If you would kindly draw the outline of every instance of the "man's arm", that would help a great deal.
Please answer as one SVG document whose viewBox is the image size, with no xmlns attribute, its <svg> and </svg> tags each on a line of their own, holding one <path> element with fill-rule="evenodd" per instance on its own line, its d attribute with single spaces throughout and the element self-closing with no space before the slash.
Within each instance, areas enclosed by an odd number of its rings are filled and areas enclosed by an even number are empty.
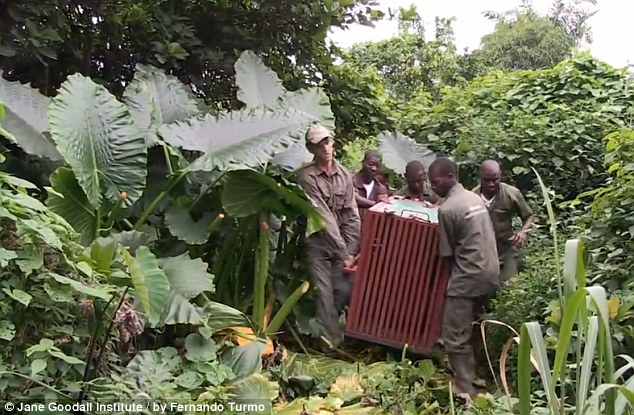
<svg viewBox="0 0 634 415">
<path fill-rule="evenodd" d="M 355 189 L 355 199 L 357 204 L 359 208 L 368 208 L 373 206 L 376 202 L 362 196 Z"/>
<path fill-rule="evenodd" d="M 346 245 L 346 251 L 348 255 L 355 256 L 359 252 L 360 240 L 360 231 L 361 223 L 357 203 L 355 199 L 355 190 L 352 181 L 348 179 L 343 208 L 340 213 L 340 225 L 341 233 Z"/>
<path fill-rule="evenodd" d="M 449 258 L 453 257 L 454 253 L 455 236 L 454 235 L 454 224 L 452 220 L 450 215 L 448 215 L 446 211 L 440 210 L 438 211 L 439 229 L 439 255 L 445 258 Z"/>
<path fill-rule="evenodd" d="M 514 209 L 516 213 L 522 219 L 523 223 L 521 228 L 513 237 L 513 242 L 520 245 L 524 243 L 525 238 L 526 234 L 530 227 L 536 220 L 536 218 L 532 210 L 526 201 L 522 193 L 517 189 L 514 196 Z"/>
<path fill-rule="evenodd" d="M 297 181 L 299 186 L 302 187 L 308 198 L 312 201 L 314 206 L 323 218 L 325 222 L 325 227 L 322 231 L 326 239 L 332 243 L 334 248 L 338 249 L 340 253 L 346 251 L 346 244 L 339 230 L 339 227 L 335 218 L 326 203 L 323 199 L 314 177 L 302 175 L 300 174 Z"/>
</svg>

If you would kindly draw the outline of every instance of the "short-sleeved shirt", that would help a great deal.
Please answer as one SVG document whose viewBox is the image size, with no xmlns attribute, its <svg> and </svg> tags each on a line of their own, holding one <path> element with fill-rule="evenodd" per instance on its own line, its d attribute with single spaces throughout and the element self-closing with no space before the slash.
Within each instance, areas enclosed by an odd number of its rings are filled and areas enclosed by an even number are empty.
<svg viewBox="0 0 634 415">
<path fill-rule="evenodd" d="M 500 255 L 502 255 L 513 246 L 509 240 L 513 234 L 512 222 L 514 215 L 518 216 L 524 221 L 534 214 L 533 212 L 519 189 L 506 183 L 500 183 L 499 189 L 489 205 L 488 209 L 494 228 L 496 234 L 497 248 Z M 481 187 L 478 186 L 472 190 L 476 195 L 481 196 Z"/>
<path fill-rule="evenodd" d="M 465 189 L 459 182 L 450 190 L 444 202 L 439 208 L 439 246 L 440 256 L 452 258 L 452 265 L 451 274 L 447 291 L 447 296 L 464 297 L 474 297 L 491 294 L 500 286 L 500 269 L 493 225 L 484 202 L 478 195 Z"/>
<path fill-rule="evenodd" d="M 441 202 L 441 198 L 437 195 L 430 189 L 426 186 L 420 196 L 422 200 L 434 204 Z M 396 196 L 400 196 L 412 198 L 415 197 L 419 197 L 418 195 L 414 195 L 410 190 L 408 185 L 405 186 L 398 190 L 393 194 Z"/>
<path fill-rule="evenodd" d="M 307 243 L 312 247 L 334 255 L 343 257 L 347 254 L 354 255 L 358 253 L 360 241 L 360 219 L 357 204 L 355 198 L 355 192 L 351 174 L 342 165 L 335 161 L 333 169 L 328 173 L 313 163 L 303 168 L 298 175 L 298 184 L 303 190 L 326 222 L 326 228 L 312 235 L 307 239 Z"/>
<path fill-rule="evenodd" d="M 376 179 L 373 179 L 372 184 L 372 189 L 369 195 L 366 189 L 361 173 L 358 173 L 353 176 L 353 183 L 358 194 L 363 197 L 376 202 L 379 200 L 379 196 L 383 195 L 387 195 L 388 191 L 387 187 L 385 186 Z"/>
</svg>

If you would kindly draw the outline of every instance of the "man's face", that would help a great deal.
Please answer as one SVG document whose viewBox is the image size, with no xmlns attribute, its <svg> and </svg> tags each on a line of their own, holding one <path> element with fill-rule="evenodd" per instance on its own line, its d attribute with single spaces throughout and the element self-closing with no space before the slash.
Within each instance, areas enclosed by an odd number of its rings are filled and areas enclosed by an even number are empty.
<svg viewBox="0 0 634 415">
<path fill-rule="evenodd" d="M 434 169 L 430 169 L 429 175 L 430 183 L 432 189 L 438 196 L 442 198 L 446 197 L 453 183 L 451 177 L 445 175 L 441 175 Z"/>
<path fill-rule="evenodd" d="M 369 156 L 364 159 L 362 166 L 362 173 L 365 178 L 369 179 L 374 178 L 379 170 L 381 164 L 381 160 L 375 156 Z"/>
<path fill-rule="evenodd" d="M 326 137 L 318 143 L 310 145 L 309 150 L 315 157 L 318 161 L 330 163 L 333 159 L 334 150 L 333 141 L 330 137 Z"/>
<path fill-rule="evenodd" d="M 481 183 L 481 187 L 486 193 L 493 194 L 497 193 L 499 188 L 501 179 L 501 175 L 499 171 L 493 171 L 484 169 L 481 173 L 480 178 Z"/>
<path fill-rule="evenodd" d="M 407 184 L 410 190 L 414 193 L 419 194 L 423 192 L 425 186 L 425 182 L 426 176 L 424 170 L 419 170 L 419 171 L 408 174 L 406 177 Z"/>
</svg>

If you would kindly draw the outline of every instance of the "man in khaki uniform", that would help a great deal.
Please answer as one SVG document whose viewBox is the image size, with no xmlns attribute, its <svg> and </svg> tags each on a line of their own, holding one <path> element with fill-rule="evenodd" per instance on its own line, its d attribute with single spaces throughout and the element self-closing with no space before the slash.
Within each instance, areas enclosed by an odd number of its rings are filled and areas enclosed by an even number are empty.
<svg viewBox="0 0 634 415">
<path fill-rule="evenodd" d="M 381 166 L 382 156 L 376 151 L 372 150 L 368 150 L 365 154 L 362 164 L 361 170 L 353 176 L 353 181 L 356 191 L 355 197 L 358 207 L 365 209 L 372 207 L 378 202 L 382 200 L 387 200 L 387 188 L 378 180 L 376 176 Z"/>
<path fill-rule="evenodd" d="M 439 255 L 448 261 L 451 271 L 447 292 L 441 338 L 448 355 L 454 375 L 453 387 L 456 393 L 468 399 L 476 393 L 473 384 L 475 368 L 475 361 L 472 343 L 473 323 L 478 319 L 484 307 L 499 287 L 499 275 L 500 271 L 493 226 L 485 205 L 481 198 L 458 183 L 455 164 L 448 158 L 439 158 L 432 163 L 429 170 L 430 181 L 433 191 L 445 200 L 439 208 Z"/>
<path fill-rule="evenodd" d="M 407 185 L 395 192 L 394 195 L 416 200 L 428 202 L 432 204 L 439 204 L 440 198 L 426 186 L 426 175 L 424 165 L 419 161 L 415 160 L 409 162 L 406 166 L 405 177 Z"/>
<path fill-rule="evenodd" d="M 536 218 L 519 189 L 508 184 L 501 182 L 501 170 L 498 162 L 490 159 L 482 163 L 480 170 L 480 185 L 472 190 L 482 198 L 486 205 L 493 223 L 496 236 L 496 242 L 501 268 L 501 283 L 505 284 L 518 273 L 518 263 L 517 259 L 518 249 L 525 243 L 527 232 Z M 512 223 L 514 215 L 519 216 L 524 224 L 516 233 L 513 232 Z"/>
<path fill-rule="evenodd" d="M 333 158 L 333 133 L 322 125 L 312 124 L 305 136 L 307 149 L 314 155 L 314 161 L 299 173 L 298 182 L 326 222 L 326 228 L 307 238 L 307 247 L 308 265 L 318 291 L 317 312 L 317 319 L 331 343 L 337 346 L 343 339 L 343 334 L 339 324 L 339 311 L 343 309 L 349 297 L 351 285 L 343 270 L 343 266 L 352 267 L 359 249 L 360 229 L 360 221 L 351 174 Z"/>
</svg>

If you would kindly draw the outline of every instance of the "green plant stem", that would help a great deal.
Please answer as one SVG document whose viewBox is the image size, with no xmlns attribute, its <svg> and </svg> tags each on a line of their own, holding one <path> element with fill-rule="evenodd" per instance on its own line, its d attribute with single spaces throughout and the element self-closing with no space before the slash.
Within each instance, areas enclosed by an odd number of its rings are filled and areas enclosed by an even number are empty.
<svg viewBox="0 0 634 415">
<path fill-rule="evenodd" d="M 215 180 L 192 202 L 189 207 L 190 213 L 196 205 L 200 202 L 210 189 L 211 189 L 216 186 L 217 183 L 225 176 L 226 172 L 224 172 Z"/>
<path fill-rule="evenodd" d="M 145 223 L 147 219 L 155 210 L 159 204 L 163 199 L 186 175 L 188 171 L 182 171 L 179 175 L 172 179 L 168 185 L 165 190 L 160 193 L 145 210 L 139 218 L 133 227 L 133 230 L 137 230 Z"/>
<path fill-rule="evenodd" d="M 16 376 L 30 381 L 36 384 L 57 394 L 67 399 L 72 399 L 71 396 L 67 395 L 60 391 L 42 382 L 25 375 L 15 372 L 8 371 L 4 372 L 0 372 L 0 374 L 8 374 Z"/>
<path fill-rule="evenodd" d="M 121 196 L 119 198 L 115 206 L 111 211 L 105 224 L 103 228 L 105 230 L 109 230 L 113 226 L 115 219 L 116 213 L 117 215 L 120 210 L 124 200 Z"/>
<path fill-rule="evenodd" d="M 277 332 L 282 325 L 288 315 L 292 310 L 292 309 L 299 300 L 308 290 L 310 286 L 309 281 L 304 281 L 299 287 L 295 289 L 293 293 L 288 297 L 269 324 L 266 330 L 267 336 L 270 336 Z"/>
<path fill-rule="evenodd" d="M 270 227 L 268 221 L 267 213 L 260 213 L 258 217 L 259 219 L 259 245 L 256 251 L 256 265 L 254 275 L 254 295 L 253 318 L 254 322 L 260 330 L 265 330 L 264 326 L 264 313 L 266 297 L 266 285 L 268 277 L 270 242 L 269 236 L 270 234 Z"/>
<path fill-rule="evenodd" d="M 168 145 L 164 142 L 160 145 L 162 145 L 166 163 L 170 175 L 173 174 L 173 169 L 170 158 L 169 152 L 167 146 Z"/>
<path fill-rule="evenodd" d="M 97 359 L 95 363 L 94 372 L 98 373 L 102 357 L 105 350 L 109 335 L 113 327 L 117 312 L 120 308 L 125 298 L 130 287 L 126 287 L 117 306 L 113 312 L 109 325 L 107 329 L 104 333 L 104 339 L 101 346 Z M 88 391 L 88 384 L 82 390 L 78 399 L 78 402 L 81 402 Z M 89 376 L 90 370 L 89 360 L 87 363 L 86 370 L 85 370 L 83 383 L 87 383 L 87 377 Z M 94 347 L 96 343 L 96 335 L 91 344 L 91 348 L 89 358 L 90 359 L 92 358 L 92 354 L 94 351 Z M 105 309 L 106 310 L 109 305 L 115 297 L 114 295 L 109 301 Z"/>
<path fill-rule="evenodd" d="M 286 325 L 289 329 L 291 333 L 291 334 L 302 350 L 306 355 L 310 355 L 310 354 L 303 343 L 299 337 L 299 336 L 291 324 L 286 321 Z"/>
</svg>

